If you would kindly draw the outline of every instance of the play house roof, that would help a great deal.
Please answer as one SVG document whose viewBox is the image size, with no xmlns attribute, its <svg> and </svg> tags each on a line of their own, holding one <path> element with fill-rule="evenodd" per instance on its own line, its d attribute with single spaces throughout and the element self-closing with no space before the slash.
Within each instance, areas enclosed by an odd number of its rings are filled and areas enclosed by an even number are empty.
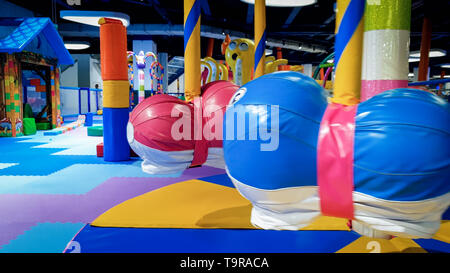
<svg viewBox="0 0 450 273">
<path fill-rule="evenodd" d="M 59 64 L 70 65 L 74 63 L 74 62 L 70 54 L 66 48 L 62 39 L 49 18 L 40 17 L 38 18 L 0 18 L 0 52 L 12 53 L 26 51 L 42 54 L 43 56 L 57 59 Z"/>
</svg>

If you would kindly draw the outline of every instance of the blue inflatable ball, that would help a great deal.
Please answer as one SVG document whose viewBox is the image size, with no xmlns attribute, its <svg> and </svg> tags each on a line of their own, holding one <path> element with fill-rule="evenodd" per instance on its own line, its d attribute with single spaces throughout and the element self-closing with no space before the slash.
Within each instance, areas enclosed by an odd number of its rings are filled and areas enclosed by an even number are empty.
<svg viewBox="0 0 450 273">
<path fill-rule="evenodd" d="M 395 89 L 383 92 L 366 101 L 359 104 L 355 122 L 354 164 L 355 190 L 378 198 L 395 201 L 418 201 L 445 195 L 450 191 L 450 108 L 448 103 L 432 93 L 416 89 Z"/>
<path fill-rule="evenodd" d="M 296 186 L 316 185 L 316 149 L 319 129 L 322 116 L 327 106 L 327 92 L 313 79 L 297 72 L 283 71 L 264 75 L 246 84 L 237 91 L 231 101 L 233 107 L 228 109 L 225 115 L 224 126 L 224 155 L 226 164 L 231 176 L 239 181 L 244 181 L 248 185 L 264 189 L 275 189 Z M 261 138 L 260 128 L 267 128 L 268 133 L 271 137 Z M 241 125 L 241 116 L 246 116 L 245 129 Z M 278 114 L 278 122 L 272 118 L 272 114 Z M 257 133 L 257 139 L 249 139 Z M 249 121 L 258 119 L 257 123 Z M 244 129 L 243 136 L 240 129 Z"/>
</svg>

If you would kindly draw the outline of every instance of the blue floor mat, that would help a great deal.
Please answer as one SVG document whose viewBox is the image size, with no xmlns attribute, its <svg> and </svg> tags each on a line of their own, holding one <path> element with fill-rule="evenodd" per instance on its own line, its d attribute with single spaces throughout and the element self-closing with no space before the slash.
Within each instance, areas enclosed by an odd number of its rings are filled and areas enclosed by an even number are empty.
<svg viewBox="0 0 450 273">
<path fill-rule="evenodd" d="M 47 176 L 0 176 L 0 194 L 84 194 L 90 191 L 112 177 L 178 177 L 180 174 L 170 175 L 152 175 L 144 173 L 141 169 L 140 164 L 74 164 L 66 168 L 58 171 Z"/>
<path fill-rule="evenodd" d="M 234 188 L 234 186 L 227 174 L 219 174 L 221 175 L 216 175 L 207 177 L 199 178 L 199 180 L 200 180 L 217 184 L 224 186 L 230 187 Z"/>
<path fill-rule="evenodd" d="M 40 223 L 16 238 L 6 245 L 0 248 L 0 253 L 62 253 L 67 244 L 85 224 L 83 223 Z"/>
<path fill-rule="evenodd" d="M 157 229 L 135 228 L 115 228 L 93 227 L 88 225 L 73 239 L 80 244 L 82 253 L 184 253 L 331 253 L 337 251 L 360 237 L 356 233 L 345 231 L 300 231 L 248 230 L 218 229 Z"/>
<path fill-rule="evenodd" d="M 27 139 L 25 138 L 0 138 L 0 163 L 18 163 L 20 164 L 5 168 L 0 170 L 0 175 L 48 175 L 62 169 L 77 163 L 90 164 L 114 164 L 114 162 L 110 163 L 94 155 L 86 155 L 82 156 L 76 155 L 52 155 L 53 153 L 65 150 L 68 148 L 32 148 L 38 145 L 36 142 L 19 142 Z M 131 164 L 135 163 L 135 160 L 120 162 L 120 164 Z"/>
<path fill-rule="evenodd" d="M 450 244 L 438 240 L 430 239 L 415 239 L 414 241 L 418 244 L 429 253 L 450 253 Z"/>
</svg>

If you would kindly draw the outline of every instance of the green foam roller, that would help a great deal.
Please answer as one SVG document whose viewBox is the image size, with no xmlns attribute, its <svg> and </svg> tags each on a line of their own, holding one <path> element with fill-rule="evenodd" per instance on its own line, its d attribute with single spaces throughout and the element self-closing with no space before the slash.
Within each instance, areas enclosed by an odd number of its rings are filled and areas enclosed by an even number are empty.
<svg viewBox="0 0 450 273">
<path fill-rule="evenodd" d="M 51 128 L 51 127 L 50 123 L 46 122 L 37 122 L 36 125 L 37 130 L 50 130 Z"/>
<path fill-rule="evenodd" d="M 23 118 L 23 131 L 24 135 L 32 135 L 36 134 L 37 128 L 34 118 Z"/>
<path fill-rule="evenodd" d="M 90 136 L 103 136 L 103 126 L 90 126 L 92 127 L 88 127 L 87 132 L 89 137 Z"/>
</svg>

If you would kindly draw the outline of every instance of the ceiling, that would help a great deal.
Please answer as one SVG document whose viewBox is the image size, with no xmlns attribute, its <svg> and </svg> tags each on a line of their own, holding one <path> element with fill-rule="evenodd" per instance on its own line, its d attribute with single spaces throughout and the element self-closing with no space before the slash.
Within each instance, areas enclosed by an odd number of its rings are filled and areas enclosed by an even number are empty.
<svg viewBox="0 0 450 273">
<path fill-rule="evenodd" d="M 144 28 L 148 24 L 161 24 L 172 28 L 183 27 L 183 0 L 81 0 L 81 6 L 70 6 L 66 0 L 25 1 L 21 0 L 8 0 L 13 3 L 33 11 L 36 16 L 44 16 L 49 17 L 58 24 L 58 28 L 64 40 L 79 40 L 88 41 L 92 44 L 89 49 L 81 51 L 72 51 L 72 53 L 88 53 L 99 54 L 98 28 L 77 24 L 60 18 L 58 13 L 62 10 L 99 10 L 123 12 L 130 16 L 130 24 L 129 30 Z M 320 0 L 314 5 L 294 8 L 266 7 L 267 33 L 267 38 L 282 41 L 294 41 L 324 49 L 324 53 L 314 53 L 302 51 L 283 49 L 283 58 L 288 59 L 291 64 L 311 63 L 316 64 L 323 60 L 328 54 L 334 51 L 334 31 L 335 27 L 334 0 Z M 436 1 L 412 0 L 412 5 L 410 51 L 420 50 L 421 32 L 424 15 L 428 14 L 432 21 L 432 36 L 431 47 L 443 49 L 448 51 L 448 56 L 430 59 L 430 64 L 434 73 L 439 73 L 441 69 L 437 64 L 450 63 L 450 34 L 449 29 L 450 17 L 448 13 L 450 9 L 450 1 Z M 229 33 L 234 31 L 241 33 L 249 38 L 253 38 L 253 5 L 249 5 L 238 0 L 200 0 L 202 7 L 201 25 L 210 27 L 217 32 Z M 183 36 L 165 35 L 146 35 L 139 32 L 130 31 L 128 39 L 130 49 L 132 39 L 152 39 L 157 43 L 158 51 L 164 51 L 169 53 L 169 58 L 183 55 Z M 219 50 L 222 41 L 216 39 L 213 56 L 218 59 L 224 59 Z M 207 38 L 202 38 L 202 56 L 206 55 Z M 419 64 L 410 64 L 412 72 L 412 67 Z"/>
</svg>

